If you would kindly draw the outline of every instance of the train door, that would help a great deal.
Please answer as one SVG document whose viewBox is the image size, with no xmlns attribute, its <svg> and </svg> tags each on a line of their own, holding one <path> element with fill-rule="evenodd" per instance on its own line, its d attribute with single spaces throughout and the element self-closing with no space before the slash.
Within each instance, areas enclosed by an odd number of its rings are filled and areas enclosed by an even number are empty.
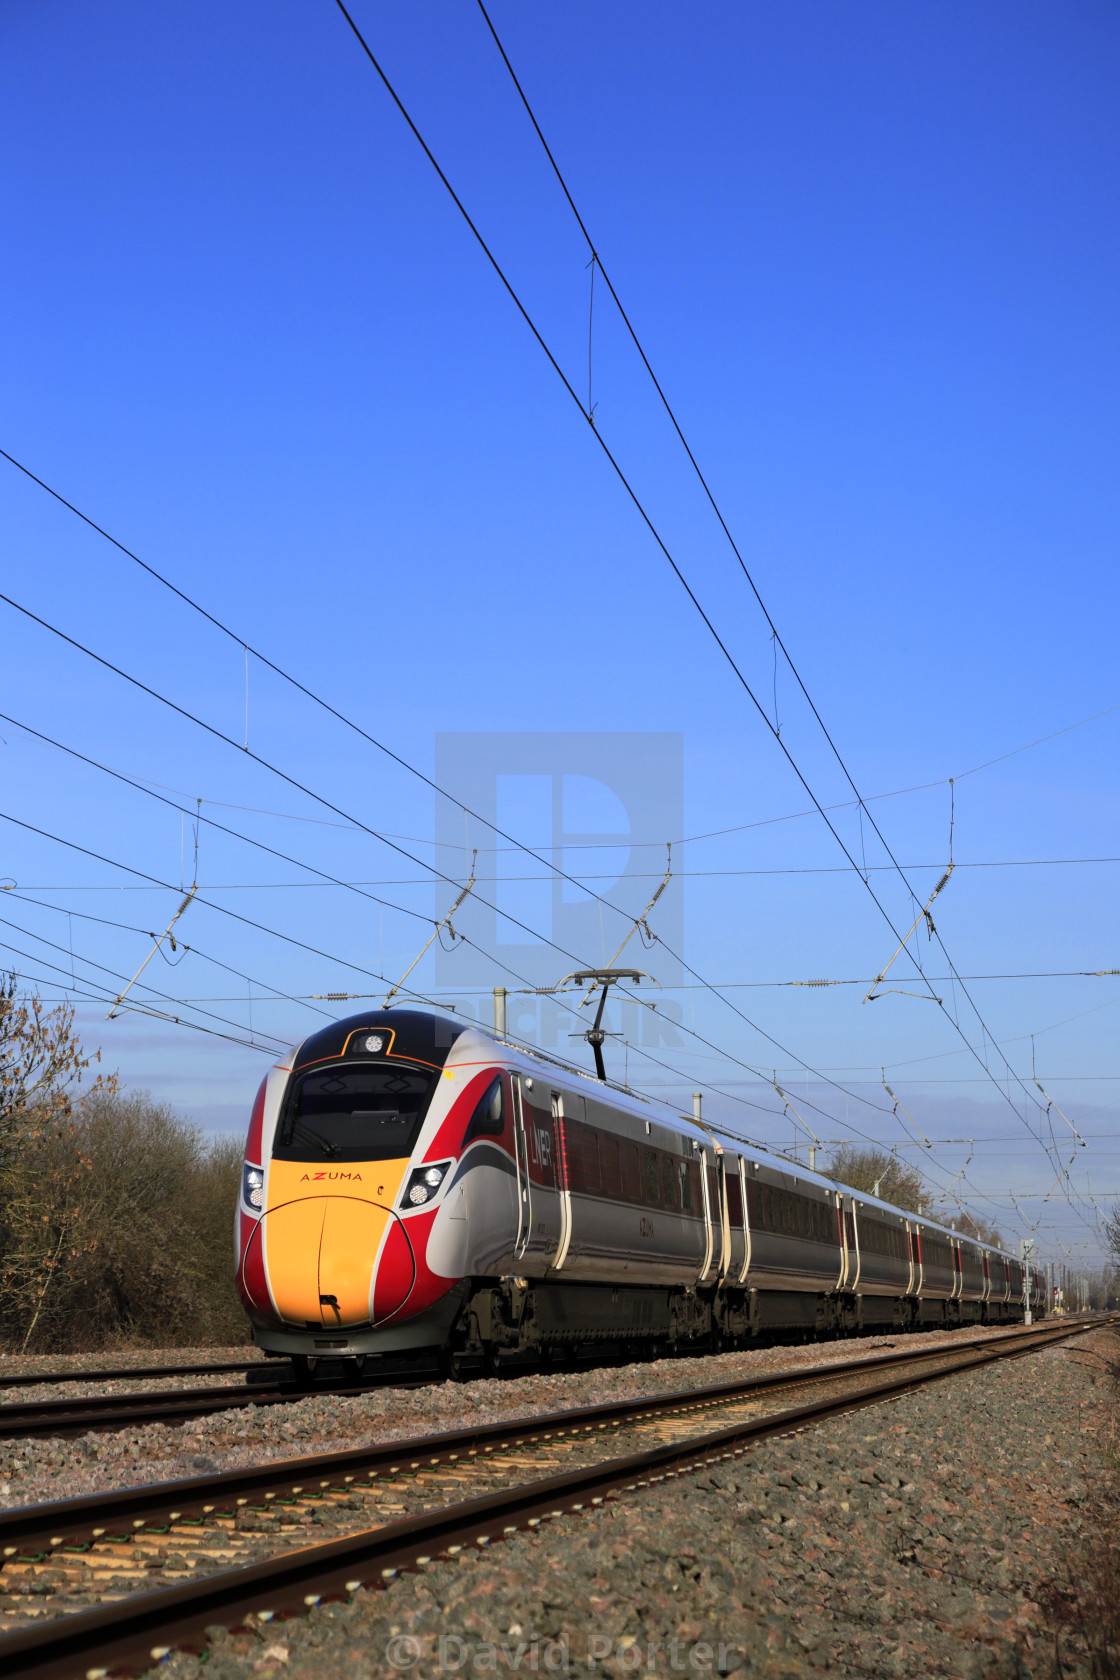
<svg viewBox="0 0 1120 1680">
<path fill-rule="evenodd" d="M 953 1284 L 950 1299 L 960 1299 L 963 1291 L 962 1254 L 960 1240 L 951 1240 L 954 1273 Z"/>
<path fill-rule="evenodd" d="M 849 1258 L 848 1274 L 845 1287 L 851 1291 L 857 1291 L 860 1279 L 861 1263 L 856 1205 L 853 1198 L 845 1198 L 844 1217 L 845 1235 Z"/>
<path fill-rule="evenodd" d="M 514 1138 L 517 1155 L 518 1235 L 517 1256 L 525 1261 L 527 1270 L 534 1272 L 550 1262 L 559 1248 L 561 1220 L 557 1179 L 556 1142 L 550 1114 L 537 1105 L 547 1100 L 535 1090 L 533 1080 L 513 1075 Z"/>
<path fill-rule="evenodd" d="M 743 1263 L 739 1279 L 739 1283 L 745 1283 L 750 1270 L 752 1255 L 752 1232 L 750 1218 L 750 1205 L 748 1193 L 748 1165 L 744 1158 L 738 1157 L 738 1169 L 742 1207 L 744 1242 L 744 1250 Z"/>
<path fill-rule="evenodd" d="M 563 1266 L 570 1248 L 572 1233 L 572 1215 L 571 1192 L 565 1143 L 564 1122 L 564 1098 L 562 1093 L 551 1091 L 551 1108 L 554 1151 L 560 1207 L 560 1225 L 558 1245 L 552 1264 L 554 1270 L 559 1271 Z"/>
<path fill-rule="evenodd" d="M 836 1192 L 835 1205 L 839 1235 L 840 1251 L 840 1262 L 837 1289 L 841 1290 L 845 1288 L 848 1274 L 849 1256 L 846 1225 L 843 1215 L 842 1198 L 840 1194 Z"/>
<path fill-rule="evenodd" d="M 512 1074 L 513 1109 L 513 1132 L 517 1181 L 518 1227 L 514 1251 L 515 1261 L 525 1256 L 533 1230 L 533 1206 L 532 1183 L 530 1174 L 528 1140 L 525 1124 L 523 1099 L 520 1075 Z"/>
<path fill-rule="evenodd" d="M 726 1276 L 729 1282 L 743 1283 L 749 1263 L 749 1238 L 745 1188 L 742 1157 L 736 1156 L 724 1156 L 725 1202 L 727 1211 L 728 1251 Z"/>
<path fill-rule="evenodd" d="M 908 1241 L 911 1265 L 911 1282 L 909 1293 L 917 1295 L 921 1295 L 923 1276 L 923 1269 L 921 1251 L 920 1232 L 917 1226 L 908 1226 Z"/>
<path fill-rule="evenodd" d="M 726 1155 L 721 1149 L 717 1156 L 717 1190 L 718 1200 L 716 1242 L 716 1254 L 717 1260 L 716 1275 L 719 1280 L 726 1279 L 731 1265 L 731 1226 L 729 1200 L 728 1164 Z"/>
<path fill-rule="evenodd" d="M 705 1149 L 700 1151 L 702 1205 L 705 1231 L 703 1260 L 698 1273 L 698 1281 L 702 1282 L 708 1279 L 713 1269 L 713 1262 L 716 1256 L 722 1219 L 717 1170 Z"/>
</svg>

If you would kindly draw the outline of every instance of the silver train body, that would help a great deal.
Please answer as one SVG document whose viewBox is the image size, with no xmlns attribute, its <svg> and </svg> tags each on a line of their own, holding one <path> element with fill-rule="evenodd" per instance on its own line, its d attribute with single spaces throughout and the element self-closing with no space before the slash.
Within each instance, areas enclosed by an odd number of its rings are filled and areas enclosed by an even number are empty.
<svg viewBox="0 0 1120 1680">
<path fill-rule="evenodd" d="M 332 1363 L 439 1349 L 453 1371 L 540 1358 L 600 1341 L 634 1353 L 743 1346 L 762 1336 L 833 1335 L 1014 1322 L 1046 1312 L 1045 1288 L 1015 1257 L 684 1118 L 673 1110 L 494 1034 L 423 1011 L 395 1010 L 352 1017 L 310 1038 L 262 1084 L 250 1129 L 237 1237 L 238 1282 L 259 1344 L 270 1353 Z"/>
</svg>

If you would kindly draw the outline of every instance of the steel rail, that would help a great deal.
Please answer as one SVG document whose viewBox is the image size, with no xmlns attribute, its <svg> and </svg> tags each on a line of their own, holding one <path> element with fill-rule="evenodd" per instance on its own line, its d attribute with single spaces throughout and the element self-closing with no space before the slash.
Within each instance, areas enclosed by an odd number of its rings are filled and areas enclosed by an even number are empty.
<svg viewBox="0 0 1120 1680">
<path fill-rule="evenodd" d="M 535 1529 L 548 1520 L 601 1506 L 606 1499 L 663 1481 L 694 1467 L 741 1455 L 753 1441 L 797 1431 L 835 1416 L 893 1399 L 934 1381 L 1030 1352 L 1114 1323 L 1114 1317 L 1059 1321 L 957 1356 L 940 1369 L 896 1374 L 840 1396 L 832 1395 L 696 1436 L 457 1503 L 263 1561 L 230 1569 L 179 1586 L 135 1595 L 110 1605 L 64 1616 L 0 1638 L 0 1671 L 10 1680 L 72 1680 L 146 1668 L 173 1649 L 206 1644 L 206 1630 L 216 1624 L 238 1626 L 252 1615 L 263 1621 L 304 1611 L 324 1601 L 345 1599 L 360 1588 L 382 1586 L 402 1570 L 457 1553 L 469 1545 L 488 1546 L 523 1528 Z"/>
<path fill-rule="evenodd" d="M 354 1397 L 386 1387 L 412 1388 L 430 1383 L 436 1379 L 435 1369 L 424 1372 L 399 1371 L 364 1377 L 360 1384 L 325 1384 L 310 1389 L 292 1381 L 255 1386 L 250 1382 L 241 1385 L 162 1392 L 136 1392 L 0 1405 L 0 1439 L 38 1436 L 73 1437 L 97 1430 L 125 1429 L 153 1422 L 180 1422 L 222 1411 L 294 1403 L 313 1393 Z"/>
<path fill-rule="evenodd" d="M 0 1439 L 39 1436 L 73 1436 L 99 1429 L 122 1429 L 156 1421 L 183 1421 L 217 1411 L 239 1409 L 251 1405 L 269 1405 L 304 1396 L 293 1382 L 290 1389 L 266 1388 L 254 1389 L 247 1385 L 185 1390 L 164 1394 L 141 1392 L 0 1405 Z"/>
<path fill-rule="evenodd" d="M 221 1411 L 297 1402 L 313 1392 L 352 1397 L 384 1387 L 416 1388 L 436 1379 L 435 1371 L 405 1370 L 364 1375 L 361 1383 L 304 1388 L 291 1381 L 184 1390 L 165 1393 L 139 1392 L 0 1404 L 0 1440 L 40 1436 L 73 1437 L 97 1430 L 125 1429 L 152 1422 L 175 1423 Z M 954 1345 L 960 1347 L 971 1341 L 990 1339 L 992 1329 L 977 1337 L 963 1338 Z M 258 1361 L 249 1369 L 258 1370 L 263 1363 Z M 1005 1333 L 1015 1333 L 1016 1327 L 1008 1326 Z"/>
<path fill-rule="evenodd" d="M 775 1389 L 814 1385 L 870 1370 L 951 1357 L 962 1350 L 1038 1334 L 1041 1328 L 1014 1327 L 927 1348 L 915 1347 L 746 1376 L 722 1383 L 512 1419 L 465 1429 L 274 1461 L 232 1470 L 12 1509 L 0 1514 L 0 1557 L 8 1559 L 20 1552 L 86 1543 L 92 1535 L 134 1535 L 154 1516 L 190 1521 L 235 1510 L 256 1495 L 269 1500 L 337 1482 L 431 1467 L 475 1455 L 673 1413 L 698 1413 Z"/>
<path fill-rule="evenodd" d="M 69 1382 L 95 1382 L 131 1379 L 135 1380 L 193 1375 L 248 1373 L 255 1370 L 268 1370 L 271 1362 L 264 1360 L 168 1365 L 136 1366 L 95 1370 L 81 1370 L 71 1369 L 59 1372 L 28 1373 L 24 1372 L 14 1375 L 5 1375 L 0 1364 L 0 1390 L 22 1387 L 57 1384 Z"/>
</svg>

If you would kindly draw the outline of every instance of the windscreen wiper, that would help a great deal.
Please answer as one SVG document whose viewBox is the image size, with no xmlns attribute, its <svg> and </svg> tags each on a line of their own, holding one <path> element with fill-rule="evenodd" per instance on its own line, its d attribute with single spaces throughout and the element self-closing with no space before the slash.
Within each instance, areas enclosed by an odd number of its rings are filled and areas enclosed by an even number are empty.
<svg viewBox="0 0 1120 1680">
<path fill-rule="evenodd" d="M 328 1157 L 337 1158 L 341 1156 L 341 1150 L 327 1138 L 299 1119 L 293 1123 L 293 1133 L 298 1132 L 319 1145 Z"/>
</svg>

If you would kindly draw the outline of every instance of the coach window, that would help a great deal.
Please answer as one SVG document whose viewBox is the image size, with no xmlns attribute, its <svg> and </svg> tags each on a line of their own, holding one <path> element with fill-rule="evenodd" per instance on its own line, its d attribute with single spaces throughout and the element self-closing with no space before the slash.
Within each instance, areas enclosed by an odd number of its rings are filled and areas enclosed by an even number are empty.
<svg viewBox="0 0 1120 1680">
<path fill-rule="evenodd" d="M 622 1177 L 622 1194 L 625 1200 L 635 1203 L 642 1202 L 641 1177 L 638 1156 L 638 1148 L 633 1142 L 623 1141 L 620 1145 L 620 1158 Z"/>
<path fill-rule="evenodd" d="M 675 1208 L 677 1204 L 675 1179 L 676 1175 L 673 1158 L 667 1154 L 661 1157 L 661 1172 L 662 1204 L 668 1208 Z"/>
<path fill-rule="evenodd" d="M 599 1144 L 602 1193 L 606 1196 L 616 1200 L 622 1196 L 622 1180 L 619 1141 L 608 1133 L 599 1133 Z"/>
<path fill-rule="evenodd" d="M 504 1125 L 504 1112 L 502 1082 L 499 1076 L 492 1081 L 478 1102 L 464 1135 L 464 1145 L 477 1136 L 500 1136 Z"/>
<path fill-rule="evenodd" d="M 660 1206 L 657 1154 L 653 1151 L 648 1150 L 644 1152 L 644 1166 L 645 1194 L 647 1203 L 652 1206 Z"/>
<path fill-rule="evenodd" d="M 680 1186 L 680 1205 L 683 1211 L 687 1212 L 691 1211 L 691 1188 L 688 1162 L 682 1159 L 678 1163 L 678 1167 Z"/>
</svg>

